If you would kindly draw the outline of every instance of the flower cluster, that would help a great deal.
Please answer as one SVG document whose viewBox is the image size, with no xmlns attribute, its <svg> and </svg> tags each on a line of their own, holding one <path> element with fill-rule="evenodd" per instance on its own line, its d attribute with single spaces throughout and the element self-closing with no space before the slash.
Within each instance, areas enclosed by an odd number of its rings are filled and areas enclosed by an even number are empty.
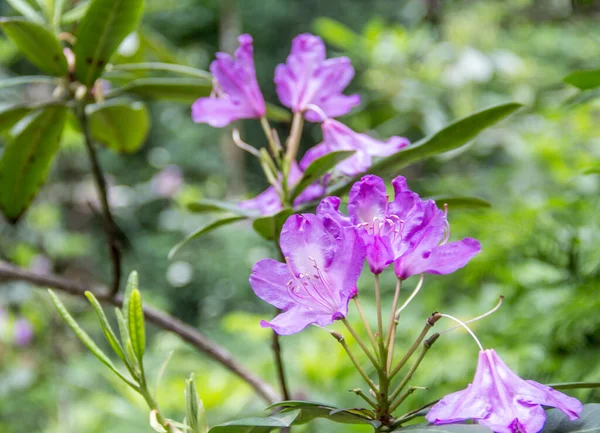
<svg viewBox="0 0 600 433">
<path fill-rule="evenodd" d="M 300 34 L 292 42 L 291 51 L 284 64 L 280 64 L 275 68 L 274 81 L 280 102 L 295 114 L 311 122 L 321 122 L 323 141 L 309 150 L 297 164 L 294 146 L 289 146 L 290 167 L 287 171 L 283 170 L 274 173 L 272 186 L 255 198 L 241 203 L 241 207 L 256 210 L 263 215 L 274 214 L 285 206 L 297 206 L 324 196 L 324 181 L 313 184 L 292 203 L 283 203 L 284 191 L 293 189 L 308 166 L 317 159 L 333 151 L 347 150 L 355 152 L 335 168 L 335 174 L 346 176 L 355 176 L 367 171 L 371 165 L 373 157 L 385 157 L 397 152 L 410 144 L 404 137 L 392 137 L 385 142 L 354 131 L 333 118 L 347 114 L 361 102 L 358 94 L 348 95 L 343 93 L 354 76 L 354 70 L 348 57 L 326 59 L 325 45 L 319 37 L 309 34 Z M 212 96 L 198 99 L 192 106 L 192 117 L 195 122 L 206 123 L 215 127 L 223 127 L 239 119 L 260 119 L 266 121 L 266 105 L 258 84 L 254 65 L 252 39 L 250 35 L 243 35 L 238 38 L 240 45 L 233 57 L 225 53 L 217 53 L 217 59 L 211 63 L 210 70 L 215 81 Z"/>
</svg>

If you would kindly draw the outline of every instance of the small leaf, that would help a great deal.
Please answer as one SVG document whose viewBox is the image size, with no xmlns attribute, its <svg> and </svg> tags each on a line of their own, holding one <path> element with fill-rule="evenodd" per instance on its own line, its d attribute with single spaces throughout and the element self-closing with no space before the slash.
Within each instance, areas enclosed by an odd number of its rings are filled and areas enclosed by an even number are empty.
<svg viewBox="0 0 600 433">
<path fill-rule="evenodd" d="M 139 361 L 140 365 L 142 365 L 142 360 L 145 349 L 145 331 L 144 316 L 141 295 L 138 289 L 134 289 L 130 297 L 129 306 L 129 314 L 128 321 L 129 333 L 133 349 Z"/>
<path fill-rule="evenodd" d="M 284 409 L 279 413 L 285 413 L 294 410 L 300 410 L 300 415 L 294 420 L 294 425 L 307 423 L 317 418 L 324 418 L 334 422 L 346 424 L 370 424 L 376 429 L 382 424 L 377 420 L 373 419 L 365 415 L 362 410 L 354 409 L 339 409 L 326 404 L 316 402 L 292 400 L 277 403 L 272 405 L 267 409 L 279 407 Z"/>
<path fill-rule="evenodd" d="M 573 71 L 562 80 L 566 83 L 570 84 L 582 90 L 587 90 L 596 88 L 600 86 L 600 69 L 595 69 L 593 70 L 585 70 Z"/>
<path fill-rule="evenodd" d="M 121 340 L 128 366 L 133 369 L 136 378 L 140 376 L 140 365 L 139 361 L 135 355 L 131 342 L 131 340 L 126 322 L 122 312 L 117 308 L 115 308 L 115 313 L 117 320 Z"/>
<path fill-rule="evenodd" d="M 253 215 L 249 211 L 238 206 L 238 204 L 229 202 L 209 199 L 204 199 L 196 202 L 192 202 L 187 204 L 187 209 L 192 212 L 196 213 L 217 212 L 228 212 L 240 215 L 249 216 Z"/>
<path fill-rule="evenodd" d="M 209 433 L 267 433 L 274 429 L 290 427 L 301 411 L 289 411 L 291 412 L 281 413 L 268 417 L 263 418 L 257 417 L 247 418 L 228 422 L 212 427 L 209 431 Z"/>
<path fill-rule="evenodd" d="M 440 425 L 418 424 L 402 428 L 398 428 L 392 431 L 395 432 L 418 433 L 492 433 L 492 430 L 486 427 L 476 424 L 452 424 Z"/>
<path fill-rule="evenodd" d="M 25 17 L 32 21 L 36 22 L 43 25 L 44 20 L 42 15 L 37 12 L 26 0 L 6 0 L 16 11 L 20 13 Z"/>
<path fill-rule="evenodd" d="M 65 307 L 52 290 L 48 290 L 52 301 L 61 317 L 73 331 L 79 339 L 94 356 L 104 364 L 120 378 L 130 386 L 135 388 L 137 385 L 120 373 L 116 368 L 112 362 L 93 341 L 85 331 L 81 329 L 75 320 L 69 313 Z"/>
<path fill-rule="evenodd" d="M 106 338 L 116 355 L 125 363 L 127 363 L 127 361 L 120 343 L 113 331 L 103 310 L 100 304 L 94 295 L 90 292 L 86 290 L 85 295 L 93 307 L 96 313 Z"/>
<path fill-rule="evenodd" d="M 268 102 L 266 104 L 266 117 L 270 120 L 277 122 L 290 122 L 292 118 L 292 113 L 288 110 Z"/>
<path fill-rule="evenodd" d="M 578 420 L 572 421 L 558 409 L 552 409 L 547 412 L 547 419 L 544 428 L 540 433 L 596 433 L 600 432 L 600 404 L 592 403 L 583 406 L 583 410 Z"/>
<path fill-rule="evenodd" d="M 136 29 L 143 13 L 144 0 L 91 0 L 89 6 L 86 11 L 78 26 L 77 41 L 73 48 L 76 59 L 75 76 L 83 84 L 89 87 L 100 77 L 111 57 L 126 36 Z"/>
<path fill-rule="evenodd" d="M 202 402 L 198 396 L 196 388 L 193 373 L 188 381 L 186 380 L 185 394 L 186 410 L 188 423 L 193 433 L 204 433 L 207 431 L 206 416 L 204 407 Z"/>
<path fill-rule="evenodd" d="M 128 323 L 129 311 L 129 304 L 131 295 L 134 290 L 139 289 L 139 280 L 137 271 L 133 271 L 129 274 L 126 286 L 126 288 L 123 300 L 123 304 L 122 308 L 123 314 L 126 324 Z"/>
<path fill-rule="evenodd" d="M 209 72 L 192 67 L 171 63 L 149 62 L 141 62 L 139 63 L 121 64 L 111 65 L 110 71 L 142 72 L 171 72 L 183 75 L 186 75 L 210 81 L 212 81 L 212 76 Z"/>
<path fill-rule="evenodd" d="M 17 123 L 26 115 L 32 110 L 20 104 L 15 105 L 11 105 L 0 108 L 0 134 L 4 132 L 9 130 Z"/>
<path fill-rule="evenodd" d="M 490 203 L 482 199 L 474 197 L 451 197 L 436 196 L 432 197 L 427 197 L 427 199 L 434 200 L 439 208 L 443 208 L 446 203 L 450 210 L 457 209 L 474 209 L 489 208 L 493 206 Z"/>
<path fill-rule="evenodd" d="M 105 96 L 109 99 L 126 94 L 133 94 L 143 99 L 157 99 L 175 101 L 175 102 L 192 103 L 197 99 L 201 97 L 209 96 L 212 90 L 212 83 L 203 80 L 193 79 L 159 78 L 142 78 L 133 81 L 122 87 L 110 90 Z"/>
<path fill-rule="evenodd" d="M 41 25 L 34 22 L 19 18 L 0 18 L 0 25 L 6 35 L 16 45 L 26 58 L 43 71 L 54 76 L 66 76 L 68 73 L 68 65 L 61 44 L 54 34 Z"/>
<path fill-rule="evenodd" d="M 294 200 L 299 195 L 310 185 L 318 180 L 338 164 L 354 154 L 356 151 L 346 151 L 341 151 L 331 152 L 313 161 L 306 169 L 301 179 L 292 192 L 291 196 L 291 200 Z"/>
<path fill-rule="evenodd" d="M 137 151 L 144 143 L 148 135 L 150 127 L 150 117 L 145 105 L 140 102 L 109 101 L 108 103 L 98 104 L 88 106 L 87 112 L 89 116 L 90 131 L 93 139 L 103 144 L 112 150 L 125 153 L 132 153 Z"/>
<path fill-rule="evenodd" d="M 89 1 L 82 1 L 70 10 L 66 12 L 62 15 L 61 22 L 63 24 L 70 24 L 80 20 L 86 13 L 89 7 L 90 3 Z"/>
<path fill-rule="evenodd" d="M 245 216 L 237 216 L 233 217 L 228 217 L 216 220 L 200 228 L 189 235 L 184 239 L 173 247 L 170 251 L 168 255 L 170 261 L 178 251 L 182 247 L 190 241 L 208 233 L 219 227 L 226 225 L 232 224 L 239 221 L 243 220 L 248 218 Z"/>
<path fill-rule="evenodd" d="M 67 116 L 68 110 L 65 106 L 51 106 L 38 111 L 19 122 L 13 130 L 13 136 L 5 147 L 0 164 L 0 207 L 5 216 L 10 222 L 15 223 L 28 207 L 46 178 L 53 159 L 59 148 L 60 139 L 63 131 Z"/>
<path fill-rule="evenodd" d="M 289 216 L 294 213 L 291 209 L 284 209 L 276 214 L 271 216 L 267 216 L 256 219 L 253 223 L 253 227 L 255 231 L 267 240 L 271 240 L 278 239 L 283 225 Z"/>
</svg>

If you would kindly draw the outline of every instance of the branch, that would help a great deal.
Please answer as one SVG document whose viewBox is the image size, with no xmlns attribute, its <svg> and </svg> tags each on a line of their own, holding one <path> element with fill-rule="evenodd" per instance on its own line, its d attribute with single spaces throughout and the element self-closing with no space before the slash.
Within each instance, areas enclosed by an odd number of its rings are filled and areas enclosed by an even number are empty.
<svg viewBox="0 0 600 433">
<path fill-rule="evenodd" d="M 105 178 L 97 157 L 96 152 L 89 128 L 88 119 L 85 110 L 85 105 L 82 104 L 77 110 L 77 114 L 85 140 L 85 144 L 92 167 L 92 171 L 100 199 L 104 223 L 104 229 L 107 239 L 108 246 L 113 269 L 113 280 L 110 293 L 114 296 L 118 292 L 121 278 L 121 253 L 117 238 L 117 227 L 114 221 L 110 208 Z"/>
<path fill-rule="evenodd" d="M 144 306 L 144 312 L 147 320 L 160 328 L 178 335 L 184 340 L 226 368 L 247 383 L 269 404 L 279 401 L 277 393 L 263 380 L 233 358 L 230 352 L 207 337 L 191 326 L 165 313 L 150 307 Z M 90 289 L 85 284 L 50 273 L 42 274 L 23 269 L 4 261 L 0 260 L 0 279 L 9 280 L 25 281 L 44 288 L 49 287 L 75 296 L 84 297 L 84 292 Z M 113 296 L 108 292 L 94 293 L 98 300 L 120 307 L 122 303 L 122 296 Z"/>
</svg>

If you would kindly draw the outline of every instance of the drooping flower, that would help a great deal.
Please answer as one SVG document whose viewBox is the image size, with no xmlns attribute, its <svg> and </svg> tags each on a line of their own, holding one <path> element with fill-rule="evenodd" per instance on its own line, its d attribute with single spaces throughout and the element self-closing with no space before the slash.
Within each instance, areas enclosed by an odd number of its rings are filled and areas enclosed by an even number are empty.
<svg viewBox="0 0 600 433">
<path fill-rule="evenodd" d="M 198 99 L 192 106 L 192 119 L 198 123 L 206 123 L 215 127 L 223 127 L 236 120 L 242 119 L 259 118 L 265 115 L 266 111 L 264 99 L 257 82 L 253 56 L 252 36 L 245 34 L 238 37 L 240 45 L 235 54 L 235 59 L 228 54 L 220 52 L 216 54 L 217 59 L 211 63 L 210 70 L 214 78 L 214 87 L 212 96 Z"/>
<path fill-rule="evenodd" d="M 391 155 L 397 152 L 409 144 L 408 139 L 398 136 L 394 136 L 385 142 L 373 138 L 366 134 L 357 133 L 345 125 L 333 119 L 328 119 L 323 121 L 322 125 L 323 141 L 319 144 L 308 151 L 304 156 L 300 162 L 300 167 L 304 170 L 315 160 L 327 154 L 336 151 L 347 150 L 356 151 L 353 155 L 343 161 L 336 166 L 336 170 L 347 176 L 354 176 L 365 172 L 372 166 L 372 157 L 383 157 Z"/>
<path fill-rule="evenodd" d="M 397 276 L 402 279 L 421 273 L 442 274 L 451 273 L 466 265 L 472 257 L 480 251 L 481 247 L 477 240 L 470 238 L 448 243 L 449 227 L 445 212 L 438 209 L 433 200 L 421 200 L 417 194 L 409 190 L 404 177 L 399 176 L 392 181 L 395 191 L 395 199 L 389 203 L 385 185 L 381 178 L 373 175 L 366 175 L 358 182 L 354 184 L 349 194 L 348 217 L 345 223 L 355 225 L 366 246 L 367 261 L 372 272 L 379 275 L 388 265 L 394 263 Z M 335 206 L 330 205 L 327 211 L 331 214 L 340 213 Z"/>
<path fill-rule="evenodd" d="M 360 95 L 346 95 L 342 93 L 354 76 L 354 70 L 349 59 L 345 57 L 326 59 L 326 52 L 324 43 L 319 37 L 309 34 L 300 34 L 293 39 L 291 51 L 284 64 L 280 64 L 276 67 L 274 80 L 279 98 L 282 104 L 292 109 L 294 113 L 303 112 L 308 109 L 309 104 L 317 105 L 328 117 L 335 117 L 347 114 L 352 108 L 360 103 Z M 314 122 L 322 120 L 320 115 L 314 111 L 308 110 L 305 115 L 306 119 Z"/>
<path fill-rule="evenodd" d="M 282 186 L 278 184 L 278 189 L 271 185 L 264 191 L 253 198 L 240 202 L 239 206 L 244 209 L 252 210 L 256 210 L 262 215 L 272 215 L 277 213 L 283 209 L 283 205 L 278 190 Z M 296 197 L 293 203 L 294 207 L 317 199 L 321 197 L 325 194 L 325 183 L 319 182 L 310 185 Z M 293 163 L 290 168 L 290 172 L 288 176 L 288 189 L 293 189 L 298 183 L 302 177 L 303 172 L 299 167 L 297 163 Z M 280 183 L 282 177 L 280 174 Z"/>
<path fill-rule="evenodd" d="M 496 433 L 536 433 L 542 430 L 547 416 L 542 406 L 554 407 L 565 413 L 570 420 L 578 419 L 582 409 L 581 401 L 534 381 L 522 379 L 509 369 L 493 349 L 480 351 L 478 364 L 473 382 L 466 389 L 446 396 L 431 408 L 425 418 L 430 422 L 436 424 L 454 423 L 471 419 L 489 428 Z"/>
<path fill-rule="evenodd" d="M 269 322 L 262 321 L 260 326 L 273 328 L 280 335 L 295 334 L 311 324 L 325 326 L 347 315 L 349 301 L 357 292 L 356 284 L 362 269 L 365 255 L 363 243 L 353 227 L 344 226 L 338 219 L 317 211 L 317 215 L 311 214 L 293 215 L 289 217 L 282 229 L 280 240 L 280 247 L 287 263 L 282 263 L 272 259 L 261 260 L 253 267 L 250 279 L 250 285 L 257 296 L 284 311 Z"/>
</svg>

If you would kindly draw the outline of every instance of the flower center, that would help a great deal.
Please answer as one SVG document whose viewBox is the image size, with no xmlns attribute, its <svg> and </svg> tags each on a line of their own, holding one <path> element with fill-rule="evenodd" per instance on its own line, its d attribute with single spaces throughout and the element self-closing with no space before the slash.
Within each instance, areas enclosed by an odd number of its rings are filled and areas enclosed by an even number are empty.
<svg viewBox="0 0 600 433">
<path fill-rule="evenodd" d="M 396 215 L 391 215 L 385 218 L 374 217 L 371 223 L 367 222 L 361 223 L 356 227 L 363 228 L 369 235 L 376 236 L 385 237 L 389 238 L 392 243 L 394 243 L 402 239 L 402 235 L 405 223 Z"/>
<path fill-rule="evenodd" d="M 335 291 L 317 264 L 316 260 L 311 257 L 307 257 L 313 265 L 314 273 L 299 273 L 297 276 L 292 267 L 288 256 L 285 259 L 292 277 L 286 284 L 286 288 L 290 297 L 297 303 L 312 309 L 316 307 L 327 312 L 333 313 L 337 311 L 339 302 L 336 302 Z"/>
</svg>

